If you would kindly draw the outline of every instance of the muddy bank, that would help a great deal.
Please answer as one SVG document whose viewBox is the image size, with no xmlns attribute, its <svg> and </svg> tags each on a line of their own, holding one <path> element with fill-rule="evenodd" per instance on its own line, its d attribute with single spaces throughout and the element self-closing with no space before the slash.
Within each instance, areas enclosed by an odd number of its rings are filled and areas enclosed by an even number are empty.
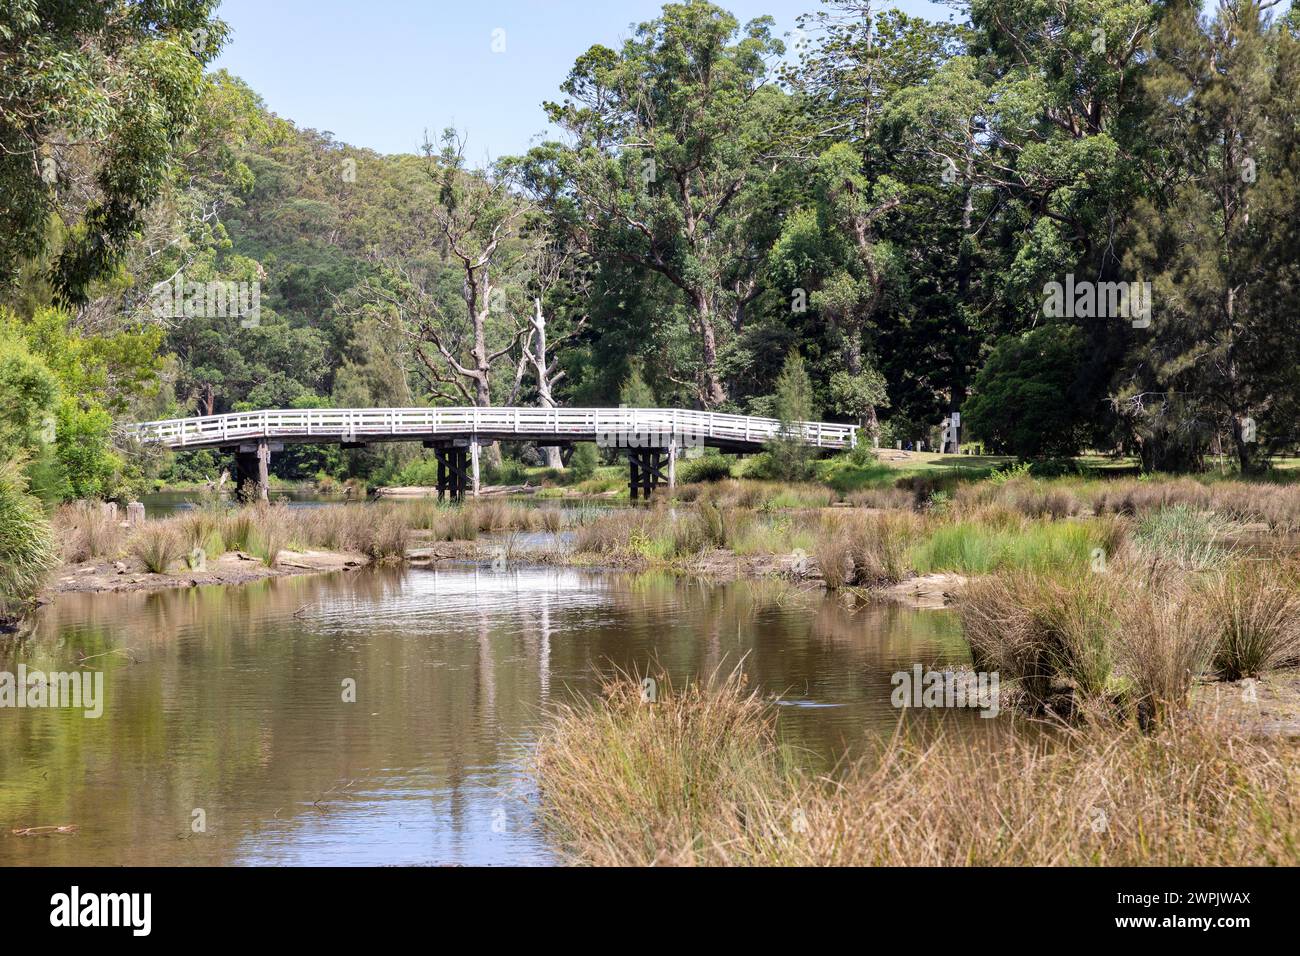
<svg viewBox="0 0 1300 956">
<path fill-rule="evenodd" d="M 137 592 L 210 585 L 241 584 L 268 578 L 323 573 L 361 568 L 370 563 L 365 556 L 353 553 L 324 551 L 282 552 L 274 566 L 267 566 L 259 558 L 235 550 L 208 562 L 202 571 L 180 565 L 163 574 L 149 572 L 139 561 L 129 557 L 114 561 L 98 560 L 66 565 L 58 570 L 45 592 L 51 594 L 81 592 Z"/>
<path fill-rule="evenodd" d="M 1258 680 L 1248 678 L 1239 681 L 1206 683 L 1193 688 L 1192 705 L 1194 711 L 1222 720 L 1242 733 L 1300 739 L 1300 672 L 1292 668 L 1273 671 Z"/>
</svg>

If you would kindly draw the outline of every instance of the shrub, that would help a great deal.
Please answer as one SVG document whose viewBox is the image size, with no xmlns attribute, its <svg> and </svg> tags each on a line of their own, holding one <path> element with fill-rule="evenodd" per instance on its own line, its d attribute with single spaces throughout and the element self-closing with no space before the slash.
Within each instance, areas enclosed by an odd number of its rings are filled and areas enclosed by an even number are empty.
<svg viewBox="0 0 1300 956">
<path fill-rule="evenodd" d="M 575 483 L 589 480 L 595 475 L 599 462 L 598 450 L 595 444 L 586 442 L 576 444 L 568 465 L 566 473 L 568 482 Z"/>
<path fill-rule="evenodd" d="M 677 470 L 677 480 L 683 484 L 718 482 L 732 477 L 731 463 L 723 456 L 716 454 L 708 454 L 694 460 L 687 459 L 679 464 Z"/>
</svg>

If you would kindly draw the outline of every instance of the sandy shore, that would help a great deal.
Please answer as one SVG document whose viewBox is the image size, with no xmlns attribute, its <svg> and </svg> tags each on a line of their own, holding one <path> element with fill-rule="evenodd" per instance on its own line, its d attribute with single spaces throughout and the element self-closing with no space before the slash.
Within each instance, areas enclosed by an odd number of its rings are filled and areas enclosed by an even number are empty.
<svg viewBox="0 0 1300 956">
<path fill-rule="evenodd" d="M 94 561 L 65 565 L 59 569 L 46 591 L 53 594 L 69 592 L 135 592 L 218 584 L 241 584 L 268 578 L 351 570 L 363 567 L 369 563 L 365 556 L 352 553 L 320 551 L 282 552 L 274 567 L 268 567 L 259 558 L 234 550 L 208 562 L 204 571 L 195 570 L 179 565 L 164 574 L 150 573 L 139 562 L 129 558 L 116 561 Z"/>
</svg>

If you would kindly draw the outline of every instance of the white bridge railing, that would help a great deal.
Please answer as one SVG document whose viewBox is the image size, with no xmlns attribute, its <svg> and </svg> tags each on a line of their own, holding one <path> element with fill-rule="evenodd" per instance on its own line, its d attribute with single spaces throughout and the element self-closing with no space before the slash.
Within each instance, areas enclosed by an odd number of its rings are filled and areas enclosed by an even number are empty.
<svg viewBox="0 0 1300 956">
<path fill-rule="evenodd" d="M 126 433 L 139 441 L 173 448 L 214 447 L 248 440 L 269 439 L 294 442 L 335 441 L 418 440 L 478 436 L 486 440 L 593 441 L 611 447 L 665 447 L 671 443 L 690 446 L 759 446 L 781 434 L 781 423 L 775 419 L 688 410 L 627 408 L 448 407 L 440 408 L 338 409 L 269 410 L 149 422 L 125 426 Z M 804 421 L 791 427 L 808 445 L 835 449 L 856 447 L 857 426 Z"/>
</svg>

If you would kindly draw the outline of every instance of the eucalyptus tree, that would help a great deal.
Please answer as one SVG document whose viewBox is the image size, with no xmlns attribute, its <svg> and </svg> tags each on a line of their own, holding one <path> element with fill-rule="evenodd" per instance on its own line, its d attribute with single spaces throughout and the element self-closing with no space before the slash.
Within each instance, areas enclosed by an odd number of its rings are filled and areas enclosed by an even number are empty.
<svg viewBox="0 0 1300 956">
<path fill-rule="evenodd" d="M 142 223 L 146 208 L 162 189 L 178 156 L 178 145 L 194 119 L 205 65 L 215 58 L 226 35 L 226 25 L 210 16 L 216 0 L 180 0 L 164 3 L 147 0 L 13 0 L 0 6 L 0 195 L 0 282 L 12 282 L 23 263 L 50 253 L 55 257 L 49 273 L 55 293 L 65 302 L 80 306 L 86 299 L 86 286 L 114 268 Z"/>
<path fill-rule="evenodd" d="M 658 18 L 640 25 L 618 51 L 595 45 L 579 57 L 563 86 L 564 102 L 544 104 L 550 121 L 567 135 L 564 141 L 539 145 L 523 161 L 531 188 L 559 211 L 556 219 L 585 253 L 609 266 L 628 266 L 657 276 L 674 288 L 686 305 L 693 345 L 690 374 L 698 404 L 712 409 L 729 401 L 720 358 L 729 338 L 745 321 L 746 310 L 758 292 L 758 275 L 774 225 L 761 193 L 762 182 L 779 166 L 790 121 L 787 99 L 773 82 L 772 62 L 785 48 L 771 33 L 772 19 L 760 17 L 742 28 L 733 16 L 716 6 L 698 1 L 666 5 Z"/>
<path fill-rule="evenodd" d="M 889 384 L 903 388 L 920 377 L 936 380 L 935 392 L 961 378 L 933 359 L 942 348 L 908 347 L 914 308 L 933 316 L 933 302 L 923 302 L 914 276 L 924 271 L 932 279 L 937 229 L 928 222 L 918 196 L 924 192 L 928 170 L 912 158 L 885 121 L 898 95 L 925 84 L 958 49 L 961 32 L 956 26 L 928 22 L 866 0 L 827 0 L 822 9 L 799 18 L 799 59 L 782 71 L 798 105 L 801 139 L 810 158 L 804 163 L 806 190 L 802 208 L 786 219 L 782 235 L 773 252 L 773 270 L 779 281 L 808 293 L 808 303 L 823 321 L 830 355 L 837 357 L 821 368 L 830 385 L 829 398 L 838 411 L 856 418 L 875 440 L 880 436 L 876 409 L 889 405 Z M 939 319 L 950 327 L 927 329 L 932 342 L 953 342 L 952 319 Z M 878 364 L 875 355 L 884 341 L 895 354 Z M 941 227 L 952 223 L 951 209 L 933 214 Z"/>
</svg>

